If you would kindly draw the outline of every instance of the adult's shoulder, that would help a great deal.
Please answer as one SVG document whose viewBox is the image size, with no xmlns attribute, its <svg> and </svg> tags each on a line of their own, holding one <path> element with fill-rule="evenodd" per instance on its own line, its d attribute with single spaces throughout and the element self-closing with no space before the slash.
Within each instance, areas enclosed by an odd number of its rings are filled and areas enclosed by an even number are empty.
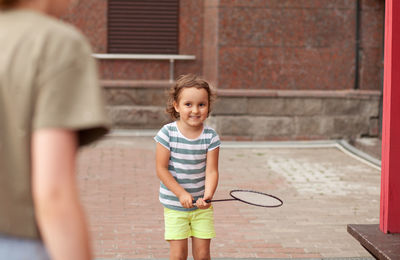
<svg viewBox="0 0 400 260">
<path fill-rule="evenodd" d="M 86 41 L 85 37 L 77 28 L 70 24 L 62 20 L 39 12 L 28 10 L 13 10 L 15 11 L 10 11 L 3 14 L 4 19 L 8 20 L 13 22 L 16 28 L 19 28 L 19 30 L 23 30 L 27 37 L 33 37 L 30 35 L 34 35 L 38 39 L 58 39 L 63 40 L 68 42 L 81 41 Z"/>
<path fill-rule="evenodd" d="M 76 50 L 72 53 L 86 52 L 91 54 L 91 49 L 88 41 L 84 35 L 74 26 L 57 18 L 35 11 L 27 9 L 14 9 L 0 12 L 0 32 L 11 40 L 18 41 L 18 48 L 24 48 L 24 43 L 34 53 L 55 53 L 59 55 L 67 52 L 71 50 Z M 8 29 L 12 26 L 12 30 Z"/>
<path fill-rule="evenodd" d="M 74 26 L 56 18 L 38 13 L 32 12 L 25 13 L 26 21 L 18 26 L 26 39 L 25 45 L 31 50 L 32 56 L 37 62 L 41 69 L 38 75 L 38 81 L 43 83 L 72 68 L 76 68 L 83 73 L 88 68 L 95 72 L 88 74 L 93 75 L 97 72 L 95 68 L 95 62 L 92 56 L 92 50 L 86 37 Z"/>
<path fill-rule="evenodd" d="M 68 23 L 58 19 L 48 16 L 40 16 L 39 23 L 42 25 L 38 32 L 37 36 L 39 41 L 42 40 L 44 45 L 46 45 L 47 50 L 50 54 L 54 54 L 63 58 L 64 54 L 66 59 L 70 56 L 91 55 L 92 51 L 88 40 L 84 34 L 72 25 Z"/>
</svg>

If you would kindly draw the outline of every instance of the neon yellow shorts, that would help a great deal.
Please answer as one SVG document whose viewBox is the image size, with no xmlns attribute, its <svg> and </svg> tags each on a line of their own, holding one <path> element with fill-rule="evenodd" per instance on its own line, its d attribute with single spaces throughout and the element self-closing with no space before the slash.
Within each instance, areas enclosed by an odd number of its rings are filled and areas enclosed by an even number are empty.
<svg viewBox="0 0 400 260">
<path fill-rule="evenodd" d="M 210 239 L 215 237 L 213 210 L 212 206 L 207 209 L 199 209 L 192 211 L 181 211 L 164 208 L 165 235 L 165 240 L 175 240 L 186 239 L 193 236 L 194 237 L 202 239 Z"/>
</svg>

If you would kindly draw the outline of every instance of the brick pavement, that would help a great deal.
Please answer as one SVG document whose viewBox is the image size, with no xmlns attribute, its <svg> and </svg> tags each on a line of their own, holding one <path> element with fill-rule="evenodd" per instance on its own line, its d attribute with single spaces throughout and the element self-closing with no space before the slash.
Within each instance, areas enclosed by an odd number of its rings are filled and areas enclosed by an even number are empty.
<svg viewBox="0 0 400 260">
<path fill-rule="evenodd" d="M 345 258 L 350 257 L 361 258 L 370 256 L 346 231 L 346 224 L 370 224 L 379 222 L 379 196 L 380 174 L 378 170 L 347 155 L 335 148 L 296 149 L 283 147 L 279 148 L 236 149 L 222 147 L 220 154 L 220 182 L 215 198 L 225 198 L 231 189 L 239 188 L 263 191 L 276 195 L 284 200 L 284 204 L 281 208 L 269 209 L 255 207 L 235 202 L 214 203 L 217 238 L 212 240 L 212 258 Z M 154 164 L 154 143 L 150 137 L 111 137 L 84 149 L 80 153 L 78 168 L 79 172 L 79 181 L 83 202 L 89 219 L 96 258 L 102 259 L 145 259 L 168 258 L 168 245 L 163 239 L 163 223 L 162 208 L 158 201 L 158 180 L 156 176 Z"/>
</svg>

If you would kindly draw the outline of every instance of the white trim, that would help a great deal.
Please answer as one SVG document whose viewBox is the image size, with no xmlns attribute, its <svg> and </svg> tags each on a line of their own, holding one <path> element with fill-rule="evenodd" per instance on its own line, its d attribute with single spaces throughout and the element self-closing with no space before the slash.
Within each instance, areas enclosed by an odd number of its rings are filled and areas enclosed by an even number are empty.
<svg viewBox="0 0 400 260">
<path fill-rule="evenodd" d="M 94 56 L 92 57 L 99 59 L 126 59 L 147 60 L 195 60 L 197 56 L 191 55 L 179 55 L 159 54 L 119 54 L 99 53 L 95 53 L 91 55 Z"/>
<path fill-rule="evenodd" d="M 113 129 L 105 136 L 112 137 L 152 137 L 156 136 L 159 130 L 155 129 L 133 129 L 135 130 L 129 129 Z"/>
<path fill-rule="evenodd" d="M 194 60 L 197 58 L 193 55 L 180 55 L 158 54 L 119 54 L 99 53 L 95 53 L 91 55 L 94 56 L 92 57 L 99 59 L 109 59 L 120 60 L 122 59 L 127 60 L 125 59 L 132 60 L 169 60 L 170 65 L 169 70 L 169 81 L 171 84 L 174 80 L 174 61 L 177 60 Z"/>
</svg>

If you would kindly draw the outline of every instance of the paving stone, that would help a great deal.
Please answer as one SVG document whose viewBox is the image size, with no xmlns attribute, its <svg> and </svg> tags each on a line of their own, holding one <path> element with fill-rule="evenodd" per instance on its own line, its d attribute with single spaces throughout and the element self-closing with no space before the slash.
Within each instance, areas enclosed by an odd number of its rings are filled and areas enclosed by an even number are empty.
<svg viewBox="0 0 400 260">
<path fill-rule="evenodd" d="M 226 202 L 214 203 L 217 238 L 212 240 L 212 257 L 225 259 L 240 258 L 296 258 L 309 259 L 346 258 L 371 259 L 369 253 L 347 233 L 346 227 L 348 223 L 375 224 L 379 222 L 379 197 L 380 171 L 351 157 L 334 147 L 320 148 L 229 148 L 222 146 L 220 153 L 220 179 L 215 198 L 227 198 L 230 189 L 250 189 L 267 192 L 283 199 L 283 207 L 270 209 L 255 207 L 237 202 Z M 96 259 L 168 259 L 169 244 L 163 240 L 163 217 L 162 208 L 158 200 L 159 181 L 156 176 L 154 163 L 155 153 L 155 144 L 151 137 L 112 137 L 80 150 L 78 167 L 79 171 L 78 178 L 83 202 L 88 216 Z"/>
</svg>

